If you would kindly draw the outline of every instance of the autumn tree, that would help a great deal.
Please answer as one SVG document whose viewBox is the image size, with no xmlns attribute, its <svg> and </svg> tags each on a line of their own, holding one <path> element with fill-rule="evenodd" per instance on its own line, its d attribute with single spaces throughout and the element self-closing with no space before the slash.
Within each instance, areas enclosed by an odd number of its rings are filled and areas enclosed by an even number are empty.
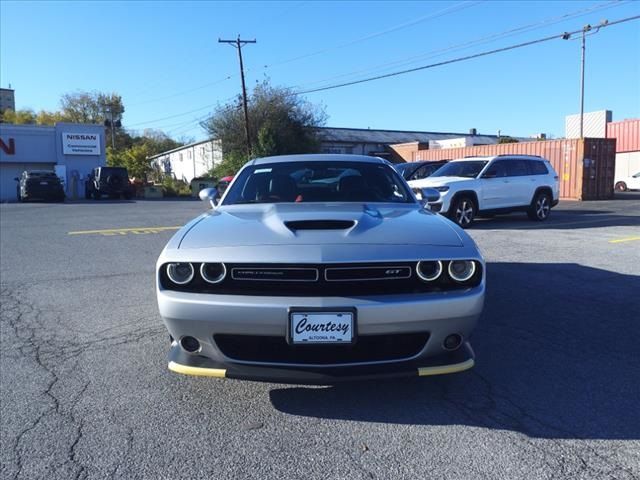
<svg viewBox="0 0 640 480">
<path fill-rule="evenodd" d="M 253 147 L 252 157 L 301 153 L 317 152 L 319 145 L 316 128 L 323 125 L 327 117 L 323 109 L 313 105 L 287 88 L 273 87 L 267 81 L 256 86 L 249 99 L 248 107 L 251 143 Z M 239 98 L 237 101 L 218 107 L 211 117 L 200 124 L 210 136 L 221 141 L 224 158 L 222 164 L 215 169 L 215 175 L 219 177 L 237 172 L 248 159 L 244 119 L 244 115 Z"/>
</svg>

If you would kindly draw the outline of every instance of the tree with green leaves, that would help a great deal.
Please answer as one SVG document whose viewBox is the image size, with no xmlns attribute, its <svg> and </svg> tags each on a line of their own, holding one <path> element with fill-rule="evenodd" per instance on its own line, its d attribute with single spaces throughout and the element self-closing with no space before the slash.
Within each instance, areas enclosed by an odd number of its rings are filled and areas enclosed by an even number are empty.
<svg viewBox="0 0 640 480">
<path fill-rule="evenodd" d="M 248 107 L 250 134 L 254 157 L 315 152 L 319 146 L 316 127 L 323 126 L 327 118 L 323 109 L 312 104 L 301 97 L 294 94 L 291 89 L 271 86 L 267 81 L 256 86 L 249 99 Z M 200 124 L 211 137 L 221 141 L 223 152 L 223 163 L 214 169 L 215 176 L 220 177 L 235 173 L 248 161 L 243 109 L 239 98 L 236 102 L 218 107 L 211 117 Z"/>
</svg>

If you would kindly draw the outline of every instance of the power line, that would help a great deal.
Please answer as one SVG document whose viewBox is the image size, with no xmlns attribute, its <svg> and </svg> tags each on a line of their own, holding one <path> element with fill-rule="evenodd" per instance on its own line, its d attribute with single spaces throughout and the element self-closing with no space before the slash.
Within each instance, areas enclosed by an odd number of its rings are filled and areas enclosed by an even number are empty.
<svg viewBox="0 0 640 480">
<path fill-rule="evenodd" d="M 347 42 L 323 49 L 276 62 L 269 65 L 266 65 L 262 68 L 269 68 L 289 63 L 314 56 L 320 55 L 334 50 L 344 48 L 406 28 L 410 27 L 428 20 L 434 19 L 472 7 L 480 3 L 479 1 L 471 2 L 466 1 L 437 11 L 407 22 L 397 25 L 388 29 L 361 37 Z"/>
<path fill-rule="evenodd" d="M 319 88 L 295 92 L 296 95 L 306 94 L 329 90 L 373 81 L 397 76 L 446 65 L 460 62 L 507 51 L 525 47 L 561 38 L 565 35 L 571 35 L 582 32 L 582 29 L 571 32 L 567 32 L 517 44 L 452 59 L 444 61 L 403 70 L 353 81 L 341 83 Z M 600 27 L 603 28 L 630 21 L 640 19 L 640 15 L 629 17 L 615 21 L 609 23 Z"/>
<path fill-rule="evenodd" d="M 606 3 L 566 13 L 560 16 L 550 17 L 544 19 L 538 22 L 520 26 L 512 29 L 482 37 L 446 47 L 429 51 L 399 60 L 384 63 L 358 70 L 299 85 L 297 88 L 304 88 L 313 85 L 322 84 L 331 80 L 352 76 L 381 69 L 386 70 L 394 66 L 409 65 L 415 63 L 419 60 L 423 60 L 440 56 L 444 53 L 452 51 L 464 50 L 474 46 L 490 43 L 498 39 L 508 37 L 535 30 L 576 18 L 601 10 L 616 7 L 628 3 L 624 1 L 614 0 Z"/>
<path fill-rule="evenodd" d="M 479 4 L 481 2 L 463 2 L 460 4 L 454 5 L 438 11 L 395 26 L 383 31 L 367 35 L 363 37 L 341 44 L 321 50 L 301 55 L 258 68 L 265 69 L 286 64 L 302 59 L 322 54 L 336 49 L 343 48 L 403 29 L 423 22 L 432 19 L 438 18 Z M 223 82 L 234 78 L 238 74 L 231 74 L 216 81 L 207 83 L 191 89 L 180 91 L 170 95 L 143 101 L 131 104 L 128 106 L 135 106 L 148 104 L 173 98 L 197 91 Z M 305 3 L 301 1 L 299 4 L 289 8 L 290 10 Z M 249 68 L 245 71 L 250 72 L 256 70 L 256 68 Z"/>
</svg>

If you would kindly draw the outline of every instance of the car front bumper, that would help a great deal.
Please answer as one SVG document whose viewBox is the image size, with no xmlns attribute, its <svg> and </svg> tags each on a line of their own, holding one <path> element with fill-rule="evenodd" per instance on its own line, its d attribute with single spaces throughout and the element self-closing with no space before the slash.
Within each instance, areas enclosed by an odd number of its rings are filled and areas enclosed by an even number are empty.
<svg viewBox="0 0 640 480">
<path fill-rule="evenodd" d="M 484 281 L 479 286 L 463 290 L 421 294 L 384 295 L 353 298 L 341 297 L 296 297 L 217 295 L 179 292 L 158 289 L 158 302 L 160 313 L 171 336 L 177 340 L 187 336 L 195 337 L 202 347 L 197 354 L 187 353 L 174 341 L 170 355 L 170 370 L 186 374 L 299 382 L 311 381 L 319 384 L 334 378 L 359 378 L 416 375 L 419 368 L 438 367 L 434 370 L 443 373 L 469 368 L 473 365 L 473 353 L 467 342 L 483 309 L 485 288 Z M 361 336 L 429 333 L 424 347 L 416 354 L 400 359 L 320 364 L 266 361 L 251 361 L 227 357 L 217 345 L 213 335 L 249 335 L 287 338 L 289 314 L 291 308 L 328 309 L 337 310 L 351 308 L 356 310 L 356 343 Z M 452 334 L 462 335 L 464 345 L 452 353 L 443 347 L 444 338 Z M 193 370 L 202 367 L 209 370 Z"/>
<path fill-rule="evenodd" d="M 169 355 L 168 367 L 171 371 L 185 375 L 293 384 L 326 385 L 349 381 L 359 381 L 441 375 L 461 372 L 472 368 L 475 363 L 475 355 L 469 342 L 465 342 L 458 350 L 425 359 L 385 364 L 332 367 L 302 367 L 255 365 L 231 363 L 220 363 L 200 355 L 192 355 L 181 349 L 177 342 L 173 342 Z"/>
</svg>

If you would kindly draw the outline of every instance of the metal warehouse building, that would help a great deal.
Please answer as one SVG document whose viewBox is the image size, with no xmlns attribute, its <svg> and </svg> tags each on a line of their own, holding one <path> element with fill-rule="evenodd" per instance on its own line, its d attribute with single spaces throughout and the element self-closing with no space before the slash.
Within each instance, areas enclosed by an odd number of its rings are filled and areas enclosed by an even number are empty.
<svg viewBox="0 0 640 480">
<path fill-rule="evenodd" d="M 148 158 L 156 168 L 165 175 L 170 175 L 175 179 L 184 181 L 188 183 L 194 178 L 204 176 L 210 170 L 222 161 L 222 150 L 220 141 L 216 140 L 206 140 L 179 147 L 150 157 Z"/>
<path fill-rule="evenodd" d="M 93 168 L 106 165 L 104 146 L 105 134 L 103 125 L 59 123 L 54 126 L 0 124 L 0 201 L 17 201 L 17 183 L 15 179 L 25 170 L 55 170 L 64 183 L 67 196 L 71 198 L 84 196 L 84 181 Z"/>
</svg>

